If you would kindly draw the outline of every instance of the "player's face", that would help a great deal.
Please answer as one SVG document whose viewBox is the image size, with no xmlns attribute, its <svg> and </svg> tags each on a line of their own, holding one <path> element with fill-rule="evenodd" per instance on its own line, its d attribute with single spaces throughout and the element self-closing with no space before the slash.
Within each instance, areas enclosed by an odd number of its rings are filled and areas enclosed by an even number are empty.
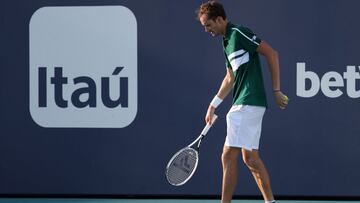
<svg viewBox="0 0 360 203">
<path fill-rule="evenodd" d="M 219 23 L 217 19 L 213 20 L 212 19 L 208 19 L 206 14 L 204 14 L 199 17 L 200 22 L 204 28 L 206 33 L 207 32 L 214 36 L 214 37 L 220 35 L 221 33 L 221 29 Z"/>
</svg>

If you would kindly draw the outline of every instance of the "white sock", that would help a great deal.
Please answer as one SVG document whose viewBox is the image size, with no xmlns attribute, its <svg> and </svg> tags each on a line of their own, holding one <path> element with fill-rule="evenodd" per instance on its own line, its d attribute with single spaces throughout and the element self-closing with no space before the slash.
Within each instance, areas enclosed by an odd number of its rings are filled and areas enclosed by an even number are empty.
<svg viewBox="0 0 360 203">
<path fill-rule="evenodd" d="M 270 200 L 272 201 L 265 201 L 265 203 L 275 203 L 275 200 Z"/>
</svg>

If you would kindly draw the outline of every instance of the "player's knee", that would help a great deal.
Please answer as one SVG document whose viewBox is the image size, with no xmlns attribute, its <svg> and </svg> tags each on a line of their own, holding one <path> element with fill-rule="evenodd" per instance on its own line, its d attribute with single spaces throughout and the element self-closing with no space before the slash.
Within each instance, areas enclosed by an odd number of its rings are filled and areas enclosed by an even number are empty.
<svg viewBox="0 0 360 203">
<path fill-rule="evenodd" d="M 228 161 L 229 157 L 230 156 L 226 153 L 228 152 L 224 152 L 224 150 L 221 156 L 221 160 L 223 164 Z"/>
<path fill-rule="evenodd" d="M 260 161 L 258 156 L 256 156 L 249 154 L 244 154 L 243 156 L 243 160 L 246 165 L 250 168 L 258 168 L 259 164 L 259 160 Z"/>
<path fill-rule="evenodd" d="M 229 149 L 224 149 L 222 154 L 221 159 L 223 164 L 236 161 L 238 156 L 238 154 L 235 150 L 228 148 Z"/>
</svg>

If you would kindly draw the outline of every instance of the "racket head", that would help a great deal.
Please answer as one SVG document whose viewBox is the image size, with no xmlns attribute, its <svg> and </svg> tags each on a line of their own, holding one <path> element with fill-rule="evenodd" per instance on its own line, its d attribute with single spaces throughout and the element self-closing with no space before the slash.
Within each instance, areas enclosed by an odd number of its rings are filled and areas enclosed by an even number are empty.
<svg viewBox="0 0 360 203">
<path fill-rule="evenodd" d="M 168 181 L 171 185 L 178 186 L 185 184 L 192 176 L 196 170 L 198 164 L 198 160 L 199 158 L 198 153 L 195 149 L 188 147 L 187 147 L 180 150 L 175 154 L 173 156 L 168 163 L 165 171 L 166 177 Z"/>
</svg>

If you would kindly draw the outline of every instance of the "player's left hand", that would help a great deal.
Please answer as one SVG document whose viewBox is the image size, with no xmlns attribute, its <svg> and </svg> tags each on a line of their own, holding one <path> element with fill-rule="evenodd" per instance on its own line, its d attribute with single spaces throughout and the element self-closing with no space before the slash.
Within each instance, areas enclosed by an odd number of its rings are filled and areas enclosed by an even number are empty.
<svg viewBox="0 0 360 203">
<path fill-rule="evenodd" d="M 280 91 L 275 91 L 277 92 L 274 92 L 276 102 L 280 109 L 285 109 L 288 104 L 288 102 L 289 100 L 287 96 Z"/>
</svg>

